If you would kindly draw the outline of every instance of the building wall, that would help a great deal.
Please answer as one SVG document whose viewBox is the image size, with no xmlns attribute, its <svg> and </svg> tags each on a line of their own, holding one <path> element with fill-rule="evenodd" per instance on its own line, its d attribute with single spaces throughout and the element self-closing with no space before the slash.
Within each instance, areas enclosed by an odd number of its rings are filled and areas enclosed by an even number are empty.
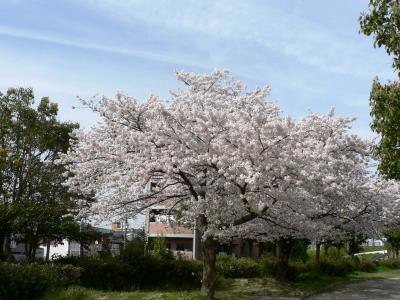
<svg viewBox="0 0 400 300">
<path fill-rule="evenodd" d="M 23 243 L 18 243 L 13 240 L 12 239 L 10 246 L 11 253 L 17 261 L 22 259 L 25 258 L 25 244 Z M 35 257 L 38 258 L 44 258 L 44 250 L 39 247 L 36 251 Z"/>
<path fill-rule="evenodd" d="M 155 234 L 156 235 L 166 235 L 164 236 L 171 235 L 177 235 L 178 238 L 180 234 L 189 237 L 188 235 L 193 238 L 193 231 L 189 228 L 188 228 L 181 226 L 174 225 L 163 223 L 154 222 L 150 222 L 148 226 L 148 234 L 151 235 Z"/>
<path fill-rule="evenodd" d="M 169 250 L 176 256 L 180 256 L 186 258 L 190 258 L 197 259 L 201 257 L 200 245 L 201 241 L 199 236 L 194 234 L 195 231 L 186 227 L 173 224 L 173 218 L 169 216 L 165 215 L 166 207 L 157 207 L 148 211 L 146 215 L 146 222 L 145 226 L 147 235 L 149 239 L 159 236 L 163 236 L 166 240 Z M 258 242 L 236 239 L 228 247 L 230 253 L 238 257 L 259 257 L 260 251 Z"/>
<path fill-rule="evenodd" d="M 62 243 L 51 243 L 50 246 L 49 253 L 49 257 L 51 260 L 52 256 L 79 256 L 80 254 L 80 245 L 78 242 L 74 241 L 68 241 L 67 239 L 63 239 Z M 46 257 L 47 250 L 47 246 L 42 244 L 41 248 L 43 249 L 44 253 L 44 257 Z"/>
<path fill-rule="evenodd" d="M 146 215 L 146 223 L 145 225 L 147 238 L 151 239 L 160 236 L 164 237 L 166 240 L 167 246 L 174 256 L 183 258 L 188 259 L 193 259 L 193 239 L 194 235 L 192 229 L 179 225 L 173 224 L 174 218 L 166 214 L 167 208 L 161 206 L 149 210 Z"/>
</svg>

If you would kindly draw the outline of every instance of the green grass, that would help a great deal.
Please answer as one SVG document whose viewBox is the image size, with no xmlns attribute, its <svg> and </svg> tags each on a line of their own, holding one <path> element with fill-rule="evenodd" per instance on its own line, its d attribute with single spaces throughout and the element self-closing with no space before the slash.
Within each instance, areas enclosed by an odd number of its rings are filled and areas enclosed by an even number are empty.
<svg viewBox="0 0 400 300">
<path fill-rule="evenodd" d="M 374 251 L 387 250 L 387 247 L 385 246 L 363 246 L 361 251 L 359 252 L 370 252 Z M 341 248 L 339 252 L 338 251 L 336 248 L 332 247 L 330 248 L 329 248 L 328 252 L 332 254 L 333 253 L 340 256 L 345 256 L 348 254 L 346 249 L 345 248 Z M 315 257 L 315 250 L 309 249 L 308 251 L 307 249 L 307 254 L 311 257 Z M 321 254 L 320 254 L 322 258 L 326 256 L 325 251 L 324 249 L 321 249 Z"/>
<path fill-rule="evenodd" d="M 73 286 L 63 290 L 58 290 L 48 294 L 43 300 L 151 300 L 199 300 L 208 299 L 201 295 L 199 291 L 146 291 L 124 292 L 117 292 L 93 290 L 77 286 Z M 267 296 L 271 297 L 288 296 L 300 296 L 303 294 L 291 285 L 277 282 L 269 278 L 254 278 L 250 279 L 224 279 L 216 293 L 216 299 L 221 300 L 239 299 L 244 300 L 256 299 Z"/>
<path fill-rule="evenodd" d="M 374 251 L 387 250 L 386 246 L 364 246 L 363 245 L 361 253 L 362 252 L 369 252 Z"/>
<path fill-rule="evenodd" d="M 354 280 L 375 279 L 399 278 L 400 278 L 400 269 L 392 269 L 384 267 L 378 267 L 376 271 L 374 272 L 362 272 L 356 271 L 349 275 L 350 279 Z"/>
<path fill-rule="evenodd" d="M 307 293 L 313 293 L 318 292 L 322 290 L 334 288 L 343 284 L 358 280 L 378 279 L 393 278 L 400 278 L 400 269 L 391 269 L 382 267 L 378 267 L 376 271 L 372 272 L 366 272 L 356 271 L 346 276 L 341 277 L 337 276 L 331 276 L 315 272 L 304 273 L 299 276 L 294 283 L 295 287 Z"/>
<path fill-rule="evenodd" d="M 332 276 L 316 272 L 311 272 L 307 273 L 303 273 L 295 280 L 294 285 L 297 288 L 306 292 L 315 292 L 328 287 L 339 284 L 348 282 L 350 278 L 346 277 Z"/>
<path fill-rule="evenodd" d="M 156 291 L 152 292 L 148 291 L 132 292 L 122 292 L 102 291 L 90 289 L 85 288 L 77 286 L 73 286 L 63 290 L 58 290 L 51 293 L 46 296 L 43 300 L 151 300 L 173 300 L 178 299 L 197 300 L 201 300 L 208 299 L 200 295 L 200 292 L 189 291 L 173 292 L 160 292 Z"/>
<path fill-rule="evenodd" d="M 391 269 L 382 267 L 378 267 L 375 272 L 361 272 L 357 271 L 343 277 L 331 276 L 315 272 L 303 273 L 291 284 L 279 282 L 273 279 L 269 278 L 235 279 L 219 279 L 219 286 L 216 293 L 216 299 L 221 300 L 238 299 L 242 300 L 259 299 L 267 296 L 272 298 L 279 297 L 300 297 L 322 291 L 336 288 L 343 284 L 358 280 L 393 278 L 400 278 L 400 269 Z M 77 286 L 73 286 L 66 289 L 54 291 L 46 296 L 43 300 L 176 300 L 202 300 L 207 299 L 200 294 L 199 290 L 187 291 L 175 291 L 171 290 L 118 292 L 93 290 Z"/>
</svg>

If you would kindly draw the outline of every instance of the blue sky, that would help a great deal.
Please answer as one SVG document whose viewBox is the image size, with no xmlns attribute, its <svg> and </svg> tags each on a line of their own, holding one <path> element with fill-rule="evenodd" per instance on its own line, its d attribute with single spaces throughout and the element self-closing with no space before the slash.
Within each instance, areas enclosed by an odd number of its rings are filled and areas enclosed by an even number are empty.
<svg viewBox="0 0 400 300">
<path fill-rule="evenodd" d="M 2 0 L 0 14 L 0 90 L 4 92 L 10 86 L 32 86 L 37 97 L 48 96 L 60 105 L 61 119 L 76 121 L 88 129 L 96 120 L 95 116 L 87 110 L 71 110 L 72 105 L 79 105 L 76 96 L 88 97 L 98 93 L 112 96 L 119 90 L 144 100 L 151 91 L 168 98 L 168 91 L 177 86 L 173 70 L 184 70 L 207 72 L 215 68 L 230 69 L 236 76 L 250 87 L 269 84 L 273 90 L 270 99 L 278 102 L 284 112 L 298 118 L 310 111 L 325 112 L 332 106 L 336 107 L 339 115 L 358 117 L 354 131 L 364 136 L 370 136 L 368 98 L 372 80 L 376 75 L 384 81 L 396 78 L 391 68 L 391 60 L 382 49 L 374 49 L 371 39 L 359 34 L 358 19 L 361 12 L 367 9 L 368 0 L 339 0 L 335 1 L 305 0 L 246 1 L 226 0 L 183 1 L 87 0 L 51 1 L 31 0 Z"/>
</svg>

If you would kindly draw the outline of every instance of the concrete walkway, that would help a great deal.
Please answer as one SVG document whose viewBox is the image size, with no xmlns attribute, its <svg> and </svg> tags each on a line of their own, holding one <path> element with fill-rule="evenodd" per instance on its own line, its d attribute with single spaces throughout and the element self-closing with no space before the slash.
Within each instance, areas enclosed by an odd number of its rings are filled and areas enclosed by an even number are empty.
<svg viewBox="0 0 400 300">
<path fill-rule="evenodd" d="M 310 300 L 357 300 L 361 299 L 384 300 L 391 300 L 395 299 L 400 300 L 400 278 L 392 278 L 394 279 L 369 280 L 351 283 L 332 291 L 316 295 L 306 298 Z"/>
</svg>

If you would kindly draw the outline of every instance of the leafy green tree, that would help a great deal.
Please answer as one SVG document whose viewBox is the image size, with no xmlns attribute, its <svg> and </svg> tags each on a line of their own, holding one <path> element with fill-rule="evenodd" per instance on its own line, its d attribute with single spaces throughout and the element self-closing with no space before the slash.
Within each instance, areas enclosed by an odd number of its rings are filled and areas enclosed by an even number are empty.
<svg viewBox="0 0 400 300">
<path fill-rule="evenodd" d="M 368 11 L 361 14 L 360 21 L 361 32 L 366 35 L 374 37 L 374 47 L 383 47 L 389 55 L 393 56 L 393 66 L 398 72 L 400 69 L 400 30 L 399 32 L 400 24 L 400 5 L 399 0 L 370 0 L 369 3 Z"/>
<path fill-rule="evenodd" d="M 400 231 L 398 230 L 392 230 L 384 232 L 384 235 L 386 239 L 386 242 L 388 246 L 389 250 L 391 250 L 396 258 L 398 258 L 400 253 Z"/>
<path fill-rule="evenodd" d="M 373 83 L 372 90 L 370 95 L 371 115 L 373 119 L 371 124 L 371 128 L 380 135 L 380 141 L 374 147 L 374 152 L 379 160 L 379 171 L 384 174 L 389 178 L 400 180 L 400 82 L 393 82 L 386 84 L 382 84 L 376 79 Z"/>
<path fill-rule="evenodd" d="M 374 148 L 374 152 L 379 160 L 379 171 L 384 174 L 389 178 L 400 180 L 400 86 L 399 82 L 390 82 L 386 84 L 381 84 L 378 79 L 374 79 L 370 96 L 371 115 L 373 119 L 371 126 L 372 130 L 380 135 L 380 140 Z M 383 47 L 386 51 L 393 59 L 393 67 L 399 75 L 400 69 L 400 5 L 398 0 L 370 0 L 368 11 L 363 13 L 360 18 L 361 33 L 374 38 L 374 47 Z"/>
<path fill-rule="evenodd" d="M 153 237 L 152 243 L 153 253 L 152 253 L 154 257 L 164 260 L 165 259 L 170 259 L 172 258 L 172 254 L 168 248 L 167 245 L 166 238 L 163 236 L 158 236 L 154 238 Z"/>
<path fill-rule="evenodd" d="M 0 229 L 0 255 L 9 248 L 8 243 L 12 234 L 16 239 L 25 243 L 27 257 L 32 260 L 35 256 L 35 252 L 40 243 L 60 239 L 68 233 L 62 232 L 65 228 L 65 224 L 73 221 L 72 217 L 76 208 L 76 196 L 70 193 L 63 185 L 65 171 L 63 167 L 55 164 L 60 154 L 68 150 L 71 130 L 78 128 L 76 124 L 61 122 L 57 119 L 58 106 L 46 97 L 42 98 L 37 107 L 34 107 L 34 97 L 32 89 L 16 88 L 10 88 L 5 95 L 0 94 L 0 218 L 1 222 Z"/>
<path fill-rule="evenodd" d="M 123 260 L 133 264 L 135 264 L 135 262 L 140 262 L 147 254 L 147 248 L 145 231 L 141 230 L 132 240 L 128 241 L 124 248 L 122 250 L 120 255 Z"/>
</svg>

